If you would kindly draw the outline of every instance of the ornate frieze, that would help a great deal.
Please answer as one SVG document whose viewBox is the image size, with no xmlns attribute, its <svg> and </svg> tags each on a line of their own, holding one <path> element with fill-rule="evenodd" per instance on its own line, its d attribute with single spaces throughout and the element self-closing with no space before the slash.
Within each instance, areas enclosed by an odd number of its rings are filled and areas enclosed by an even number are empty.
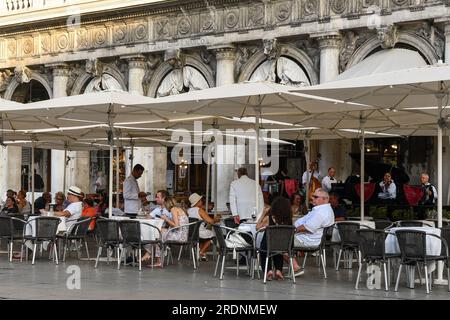
<svg viewBox="0 0 450 320">
<path fill-rule="evenodd" d="M 389 25 L 387 26 L 383 26 L 377 29 L 377 35 L 383 49 L 387 49 L 394 48 L 396 44 L 398 41 L 398 33 L 397 26 L 393 25 Z"/>
</svg>

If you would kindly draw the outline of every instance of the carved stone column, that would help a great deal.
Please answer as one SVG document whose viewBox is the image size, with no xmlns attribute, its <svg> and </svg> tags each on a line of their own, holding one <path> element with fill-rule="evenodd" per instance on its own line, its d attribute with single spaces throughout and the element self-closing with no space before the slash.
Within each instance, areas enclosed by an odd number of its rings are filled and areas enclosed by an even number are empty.
<svg viewBox="0 0 450 320">
<path fill-rule="evenodd" d="M 321 34 L 311 35 L 312 38 L 316 38 L 319 42 L 320 52 L 320 82 L 323 83 L 331 81 L 339 75 L 339 55 L 340 51 L 341 37 L 339 33 L 327 33 L 325 34 Z"/>
<path fill-rule="evenodd" d="M 225 46 L 210 48 L 215 52 L 216 56 L 217 65 L 216 66 L 216 85 L 217 87 L 228 84 L 231 84 L 235 82 L 235 78 L 234 73 L 235 66 L 236 50 L 234 46 L 230 45 Z"/>
<path fill-rule="evenodd" d="M 0 202 L 3 198 L 9 188 L 16 191 L 21 189 L 21 171 L 22 147 L 9 146 L 6 148 L 0 147 Z"/>
<path fill-rule="evenodd" d="M 142 95 L 144 94 L 143 85 L 143 81 L 145 74 L 145 70 L 146 66 L 145 57 L 141 55 L 134 55 L 136 56 L 124 57 L 127 59 L 129 68 L 129 78 L 128 84 L 129 88 L 128 89 L 130 93 L 135 94 Z"/>
<path fill-rule="evenodd" d="M 450 18 L 449 20 L 445 22 L 444 26 L 445 36 L 445 63 L 450 64 Z"/>
</svg>

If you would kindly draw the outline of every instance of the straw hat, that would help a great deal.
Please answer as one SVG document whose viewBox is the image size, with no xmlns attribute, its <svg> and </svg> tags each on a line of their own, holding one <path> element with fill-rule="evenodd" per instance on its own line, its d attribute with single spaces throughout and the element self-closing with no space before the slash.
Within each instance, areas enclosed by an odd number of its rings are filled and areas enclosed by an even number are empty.
<svg viewBox="0 0 450 320">
<path fill-rule="evenodd" d="M 68 194 L 70 194 L 80 197 L 82 196 L 82 192 L 81 189 L 75 186 L 71 186 L 68 191 Z"/>
<path fill-rule="evenodd" d="M 191 205 L 191 207 L 194 207 L 202 198 L 201 196 L 196 193 L 194 193 L 189 197 L 189 201 Z"/>
</svg>

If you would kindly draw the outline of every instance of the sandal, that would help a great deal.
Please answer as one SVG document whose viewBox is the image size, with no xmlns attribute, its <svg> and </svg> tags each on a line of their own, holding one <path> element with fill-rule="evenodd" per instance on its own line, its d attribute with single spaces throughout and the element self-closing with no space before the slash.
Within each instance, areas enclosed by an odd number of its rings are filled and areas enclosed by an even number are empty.
<svg viewBox="0 0 450 320">
<path fill-rule="evenodd" d="M 272 281 L 273 277 L 273 271 L 268 271 L 267 274 L 267 278 L 266 276 L 267 281 Z"/>
<path fill-rule="evenodd" d="M 282 272 L 278 270 L 277 270 L 275 274 L 276 279 L 279 280 L 284 280 L 284 277 Z"/>
<path fill-rule="evenodd" d="M 157 263 L 153 265 L 149 264 L 145 266 L 148 268 L 162 268 L 162 264 L 161 263 Z"/>
</svg>

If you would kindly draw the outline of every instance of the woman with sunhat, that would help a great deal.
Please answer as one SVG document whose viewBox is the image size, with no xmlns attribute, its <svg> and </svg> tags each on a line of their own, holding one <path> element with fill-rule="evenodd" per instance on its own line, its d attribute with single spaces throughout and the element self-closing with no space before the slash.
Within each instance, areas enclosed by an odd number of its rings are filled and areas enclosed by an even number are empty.
<svg viewBox="0 0 450 320">
<path fill-rule="evenodd" d="M 211 244 L 211 239 L 215 237 L 214 231 L 207 229 L 206 224 L 214 224 L 220 221 L 220 217 L 211 218 L 205 210 L 205 204 L 202 197 L 196 193 L 194 193 L 189 197 L 189 201 L 191 205 L 191 208 L 189 208 L 188 213 L 189 217 L 205 221 L 200 226 L 199 230 L 200 246 L 200 251 L 199 253 L 201 261 L 207 261 L 206 254 Z"/>
</svg>

